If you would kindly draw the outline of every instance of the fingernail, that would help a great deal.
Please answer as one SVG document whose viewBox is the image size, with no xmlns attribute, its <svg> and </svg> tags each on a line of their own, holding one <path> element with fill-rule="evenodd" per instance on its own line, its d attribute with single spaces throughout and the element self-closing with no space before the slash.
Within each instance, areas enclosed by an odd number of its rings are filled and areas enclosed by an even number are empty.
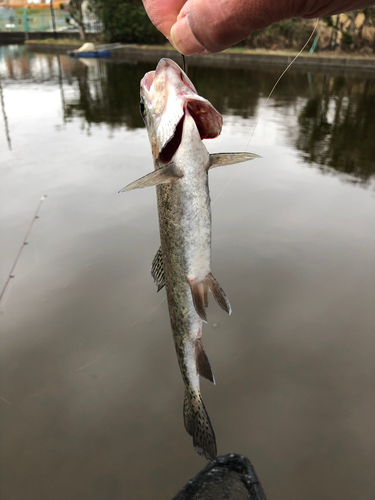
<svg viewBox="0 0 375 500">
<path fill-rule="evenodd" d="M 184 17 L 179 18 L 176 23 L 172 26 L 170 34 L 170 40 L 173 46 L 181 53 L 185 55 L 200 54 L 206 52 L 204 48 L 199 43 L 196 39 L 192 32 L 188 21 L 187 16 L 182 16 Z"/>
</svg>

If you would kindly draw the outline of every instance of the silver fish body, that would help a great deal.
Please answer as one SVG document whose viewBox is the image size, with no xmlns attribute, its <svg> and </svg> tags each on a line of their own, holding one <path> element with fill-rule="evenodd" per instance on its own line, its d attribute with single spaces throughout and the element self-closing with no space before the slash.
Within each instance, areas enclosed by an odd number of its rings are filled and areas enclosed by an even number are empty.
<svg viewBox="0 0 375 500">
<path fill-rule="evenodd" d="M 141 111 L 147 127 L 154 159 L 155 171 L 127 186 L 123 191 L 156 185 L 158 206 L 161 246 L 153 262 L 152 274 L 160 290 L 165 284 L 167 295 L 170 319 L 179 366 L 185 386 L 184 409 L 184 421 L 187 432 L 192 436 L 195 449 L 209 459 L 214 460 L 217 454 L 215 435 L 200 393 L 199 375 L 214 382 L 212 371 L 201 341 L 203 324 L 206 320 L 206 308 L 208 304 L 208 290 L 212 292 L 219 305 L 230 315 L 231 307 L 224 292 L 211 273 L 211 213 L 208 183 L 208 170 L 214 167 L 246 161 L 259 156 L 249 153 L 229 153 L 210 155 L 201 139 L 216 137 L 221 131 L 222 117 L 207 100 L 198 95 L 192 83 L 178 65 L 169 59 L 162 59 L 154 72 L 147 73 L 141 82 Z"/>
<path fill-rule="evenodd" d="M 207 458 L 216 458 L 216 444 L 214 432 L 200 395 L 199 378 L 197 367 L 197 349 L 201 350 L 200 361 L 204 366 L 206 377 L 213 381 L 212 373 L 201 343 L 203 321 L 195 309 L 191 288 L 191 284 L 202 282 L 210 273 L 211 263 L 211 215 L 207 172 L 209 164 L 209 155 L 201 140 L 193 119 L 188 113 L 185 117 L 181 144 L 173 159 L 176 166 L 184 175 L 179 181 L 157 186 L 161 242 L 164 264 L 165 280 L 171 325 L 179 364 L 185 387 L 184 412 L 185 427 L 193 437 L 195 447 L 200 453 L 204 452 Z M 195 414 L 201 415 L 199 425 L 195 424 Z"/>
</svg>

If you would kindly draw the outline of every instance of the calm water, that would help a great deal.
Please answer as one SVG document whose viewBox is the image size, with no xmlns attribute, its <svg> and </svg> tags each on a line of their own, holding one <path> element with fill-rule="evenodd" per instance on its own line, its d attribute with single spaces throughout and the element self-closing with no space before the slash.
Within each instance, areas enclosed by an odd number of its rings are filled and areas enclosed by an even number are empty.
<svg viewBox="0 0 375 500">
<path fill-rule="evenodd" d="M 164 292 L 157 293 L 148 269 L 159 245 L 155 190 L 151 189 L 119 195 L 117 190 L 153 169 L 147 136 L 138 111 L 139 79 L 156 65 L 75 60 L 52 55 L 30 54 L 14 48 L 2 48 L 0 59 L 2 103 L 0 144 L 1 166 L 1 284 L 2 288 L 42 194 L 47 195 L 1 305 L 1 417 L 0 452 L 1 498 L 8 500 L 165 500 L 171 497 L 206 464 L 194 451 L 182 421 L 183 386 L 174 351 Z M 230 318 L 211 301 L 203 339 L 218 385 L 202 380 L 202 393 L 216 433 L 219 453 L 239 452 L 252 460 L 270 500 L 372 500 L 375 496 L 374 367 L 375 345 L 375 76 L 370 74 L 310 73 L 290 71 L 278 86 L 261 117 L 248 149 L 264 158 L 244 165 L 216 169 L 209 176 L 213 206 L 213 272 L 230 299 L 234 311 Z M 211 152 L 244 150 L 266 98 L 281 70 L 190 67 L 188 71 L 199 92 L 210 100 L 225 117 L 221 138 L 206 142 Z"/>
</svg>

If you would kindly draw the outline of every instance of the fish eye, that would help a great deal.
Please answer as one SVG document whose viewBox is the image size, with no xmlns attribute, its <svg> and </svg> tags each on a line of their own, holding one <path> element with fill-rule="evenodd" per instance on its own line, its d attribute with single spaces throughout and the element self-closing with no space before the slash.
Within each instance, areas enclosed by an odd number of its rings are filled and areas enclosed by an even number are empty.
<svg viewBox="0 0 375 500">
<path fill-rule="evenodd" d="M 146 113 L 145 106 L 143 100 L 141 100 L 140 103 L 140 112 L 143 118 L 144 118 Z"/>
</svg>

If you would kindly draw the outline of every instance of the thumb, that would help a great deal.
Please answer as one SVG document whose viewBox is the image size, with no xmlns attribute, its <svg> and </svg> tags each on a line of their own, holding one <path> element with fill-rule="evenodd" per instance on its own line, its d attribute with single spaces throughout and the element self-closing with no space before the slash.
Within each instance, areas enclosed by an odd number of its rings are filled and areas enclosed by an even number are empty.
<svg viewBox="0 0 375 500">
<path fill-rule="evenodd" d="M 293 16 L 293 1 L 288 0 L 277 2 L 273 0 L 217 0 L 213 1 L 201 0 L 187 0 L 178 15 L 177 20 L 171 29 L 170 40 L 177 50 L 187 55 L 195 53 L 212 53 L 221 51 L 237 43 L 247 37 L 251 32 L 265 27 L 274 22 Z"/>
</svg>

